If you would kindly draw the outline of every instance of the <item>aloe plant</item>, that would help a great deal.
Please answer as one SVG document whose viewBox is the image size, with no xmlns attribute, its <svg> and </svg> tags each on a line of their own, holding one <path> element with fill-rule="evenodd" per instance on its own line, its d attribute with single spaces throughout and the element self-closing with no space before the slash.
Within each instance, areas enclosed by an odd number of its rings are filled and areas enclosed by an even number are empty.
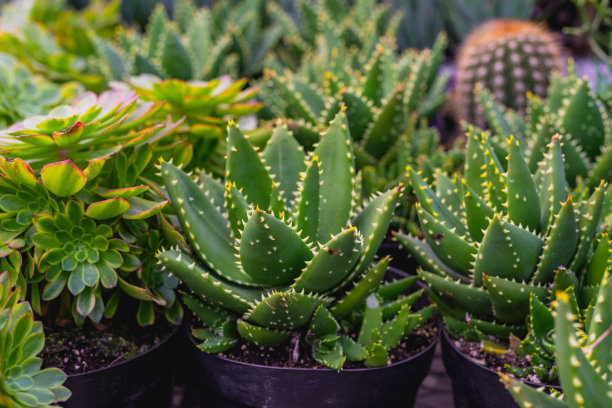
<svg viewBox="0 0 612 408">
<path fill-rule="evenodd" d="M 401 19 L 401 13 L 394 13 L 389 5 L 372 0 L 361 0 L 354 2 L 343 0 L 336 0 L 332 1 L 322 0 L 313 1 L 299 0 L 296 5 L 299 16 L 297 22 L 277 2 L 268 2 L 267 6 L 271 20 L 283 29 L 281 46 L 276 48 L 274 55 L 277 61 L 288 68 L 295 71 L 302 65 L 307 64 L 312 55 L 321 50 L 331 51 L 334 47 L 340 49 L 354 49 L 356 54 L 369 54 L 383 37 L 395 38 Z"/>
<path fill-rule="evenodd" d="M 415 281 L 410 279 L 379 286 L 387 268 L 389 257 L 373 265 L 377 249 L 384 237 L 400 194 L 400 186 L 376 195 L 359 207 L 355 203 L 354 161 L 345 110 L 341 110 L 324 133 L 318 146 L 308 158 L 286 127 L 279 124 L 264 151 L 260 155 L 233 123 L 229 125 L 226 175 L 225 186 L 205 174 L 198 175 L 196 181 L 169 162 L 161 163 L 161 171 L 169 197 L 194 254 L 174 249 L 160 251 L 158 258 L 162 265 L 186 284 L 193 294 L 186 294 L 184 301 L 207 327 L 195 330 L 194 335 L 203 341 L 199 348 L 208 352 L 223 351 L 236 345 L 240 338 L 260 346 L 271 346 L 287 341 L 297 329 L 307 328 L 305 340 L 311 344 L 314 358 L 330 368 L 341 369 L 345 360 L 365 361 L 366 365 L 384 365 L 387 361 L 388 349 L 394 347 L 412 328 L 428 319 L 432 311 L 431 307 L 412 315 L 410 306 L 420 294 L 403 297 L 403 291 Z M 347 333 L 349 324 L 358 335 L 356 342 Z"/>
<path fill-rule="evenodd" d="M 0 274 L 0 403 L 3 407 L 12 408 L 35 408 L 58 407 L 57 403 L 65 401 L 70 397 L 70 391 L 62 385 L 66 378 L 65 374 L 57 368 L 51 368 L 41 369 L 42 360 L 37 356 L 42 349 L 45 341 L 43 331 L 42 324 L 34 319 L 30 305 L 21 299 L 21 293 L 19 288 L 15 288 L 10 271 L 5 271 Z"/>
<path fill-rule="evenodd" d="M 554 316 L 550 315 L 549 325 L 554 325 L 555 339 L 554 352 L 556 356 L 560 380 L 563 391 L 562 395 L 557 392 L 547 393 L 530 387 L 505 375 L 502 380 L 521 408 L 535 407 L 550 408 L 577 408 L 582 407 L 603 408 L 612 405 L 612 387 L 610 361 L 610 350 L 612 346 L 612 303 L 612 285 L 607 271 L 602 278 L 600 288 L 594 303 L 587 313 L 581 314 L 572 300 L 571 295 L 565 292 L 558 292 L 556 296 Z"/>
<path fill-rule="evenodd" d="M 178 0 L 174 7 L 174 20 L 170 19 L 163 6 L 159 3 L 153 12 L 144 34 L 128 29 L 120 29 L 114 42 L 97 38 L 96 44 L 97 64 L 101 74 L 108 80 L 126 80 L 130 75 L 151 74 L 164 78 L 174 78 L 184 80 L 212 79 L 223 74 L 235 77 L 252 76 L 261 71 L 265 56 L 279 42 L 283 30 L 280 26 L 268 24 L 266 4 L 263 0 L 249 0 L 234 4 L 229 1 L 219 1 L 211 8 L 197 8 L 193 0 Z"/>
<path fill-rule="evenodd" d="M 563 285 L 567 280 L 576 281 L 590 258 L 591 251 L 599 226 L 606 189 L 603 183 L 593 191 L 573 198 L 567 194 L 561 135 L 553 136 L 544 159 L 532 176 L 517 140 L 512 138 L 507 141 L 508 156 L 504 159 L 504 168 L 488 137 L 473 130 L 468 133 L 464 178 L 453 181 L 439 174 L 436 191 L 413 170 L 409 170 L 413 189 L 418 199 L 417 209 L 425 240 L 398 233 L 396 237 L 424 268 L 418 274 L 430 287 L 449 330 L 455 335 L 475 339 L 483 339 L 490 335 L 506 341 L 511 334 L 521 337 L 526 334 L 525 319 L 529 313 L 531 295 L 545 303 L 550 300 L 550 285 Z"/>
<path fill-rule="evenodd" d="M 504 152 L 503 139 L 513 135 L 521 142 L 522 149 L 527 159 L 530 171 L 534 172 L 545 153 L 547 140 L 556 133 L 563 133 L 562 150 L 565 158 L 566 176 L 571 186 L 579 185 L 594 189 L 601 180 L 609 181 L 612 177 L 612 123 L 604 106 L 597 96 L 591 92 L 587 79 L 577 79 L 573 63 L 570 59 L 568 66 L 568 76 L 553 75 L 546 100 L 527 94 L 527 115 L 523 118 L 515 112 L 495 102 L 494 97 L 485 88 L 477 86 L 475 92 L 484 110 L 484 113 L 493 133 L 492 141 L 497 152 Z"/>
</svg>

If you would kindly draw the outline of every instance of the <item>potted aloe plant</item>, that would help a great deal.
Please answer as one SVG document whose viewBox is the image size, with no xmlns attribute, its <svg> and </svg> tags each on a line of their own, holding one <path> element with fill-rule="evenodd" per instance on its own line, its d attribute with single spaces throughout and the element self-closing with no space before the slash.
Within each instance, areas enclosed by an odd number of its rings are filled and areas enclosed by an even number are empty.
<svg viewBox="0 0 612 408">
<path fill-rule="evenodd" d="M 464 178 L 454 183 L 443 183 L 435 190 L 410 168 L 411 183 L 419 202 L 417 208 L 424 240 L 399 233 L 396 237 L 424 268 L 418 273 L 431 289 L 430 293 L 446 324 L 443 352 L 448 373 L 453 377 L 456 406 L 497 406 L 513 402 L 503 388 L 494 393 L 489 390 L 500 387 L 494 371 L 474 361 L 469 355 L 474 347 L 480 351 L 475 356 L 496 367 L 518 363 L 506 359 L 510 345 L 517 345 L 523 336 L 531 335 L 522 345 L 525 350 L 531 350 L 532 361 L 525 369 L 515 368 L 511 372 L 539 382 L 555 381 L 553 365 L 543 360 L 547 353 L 534 349 L 547 346 L 540 325 L 528 317 L 532 309 L 539 306 L 544 309 L 553 297 L 551 288 L 563 289 L 569 287 L 589 292 L 587 273 L 595 273 L 608 263 L 593 255 L 592 246 L 596 242 L 606 189 L 603 183 L 591 193 L 588 189 L 571 197 L 567 192 L 561 135 L 553 136 L 538 170 L 532 175 L 518 141 L 512 138 L 507 141 L 507 155 L 502 162 L 496 153 L 489 137 L 472 130 L 468 133 Z M 502 356 L 497 358 L 492 362 L 491 356 Z M 456 344 L 456 339 L 465 341 Z"/>
<path fill-rule="evenodd" d="M 557 358 L 560 381 L 563 388 L 563 395 L 555 392 L 551 395 L 541 390 L 537 390 L 511 378 L 507 375 L 502 376 L 502 380 L 521 408 L 535 407 L 576 408 L 582 407 L 603 408 L 612 405 L 612 386 L 610 365 L 612 342 L 612 287 L 608 271 L 603 277 L 594 302 L 584 315 L 577 310 L 570 294 L 563 292 L 556 293 L 555 315 L 552 321 L 555 335 L 554 352 Z"/>
<path fill-rule="evenodd" d="M 430 305 L 414 313 L 411 308 L 422 292 L 406 293 L 416 280 L 410 277 L 382 284 L 389 261 L 388 257 L 373 263 L 378 248 L 384 237 L 401 192 L 399 186 L 376 195 L 358 207 L 355 202 L 354 159 L 344 108 L 336 115 L 312 154 L 307 156 L 285 126 L 279 123 L 264 152 L 258 153 L 234 123 L 229 125 L 226 180 L 225 185 L 205 174 L 189 175 L 170 163 L 162 162 L 160 169 L 169 198 L 190 244 L 189 251 L 168 248 L 157 255 L 161 265 L 184 283 L 190 291 L 184 294 L 184 301 L 194 314 L 191 335 L 197 371 L 195 375 L 208 388 L 235 402 L 249 406 L 313 406 L 356 407 L 401 403 L 411 406 L 418 386 L 426 374 L 432 359 L 436 328 L 430 324 L 429 341 L 412 356 L 397 354 L 405 338 L 430 319 L 433 311 Z"/>
</svg>

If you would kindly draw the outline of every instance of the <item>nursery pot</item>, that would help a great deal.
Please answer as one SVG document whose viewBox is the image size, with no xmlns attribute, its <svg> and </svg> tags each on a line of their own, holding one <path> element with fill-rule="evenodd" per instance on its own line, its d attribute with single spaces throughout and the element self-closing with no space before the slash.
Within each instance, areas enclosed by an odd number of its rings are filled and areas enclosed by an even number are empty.
<svg viewBox="0 0 612 408">
<path fill-rule="evenodd" d="M 519 406 L 501 382 L 497 372 L 476 362 L 457 348 L 447 332 L 443 328 L 441 337 L 443 362 L 447 373 L 451 380 L 455 408 L 519 408 Z M 560 387 L 524 381 L 524 383 L 534 387 L 539 387 L 543 386 L 560 390 Z"/>
<path fill-rule="evenodd" d="M 325 369 L 295 368 L 274 367 L 241 362 L 203 352 L 197 348 L 197 341 L 189 334 L 192 352 L 192 362 L 195 367 L 194 376 L 199 382 L 202 406 L 221 408 L 242 408 L 247 407 L 270 408 L 321 408 L 325 407 L 344 408 L 408 408 L 413 407 L 418 388 L 429 371 L 438 337 L 423 350 L 409 358 L 384 367 L 337 370 Z M 391 276 L 399 278 L 408 276 L 402 272 L 390 267 Z"/>
<path fill-rule="evenodd" d="M 172 383 L 174 352 L 184 333 L 182 325 L 174 329 L 168 337 L 145 352 L 129 360 L 107 367 L 80 374 L 69 375 L 64 385 L 73 393 L 70 399 L 61 406 L 65 408 L 132 408 L 169 407 L 172 394 Z"/>
</svg>

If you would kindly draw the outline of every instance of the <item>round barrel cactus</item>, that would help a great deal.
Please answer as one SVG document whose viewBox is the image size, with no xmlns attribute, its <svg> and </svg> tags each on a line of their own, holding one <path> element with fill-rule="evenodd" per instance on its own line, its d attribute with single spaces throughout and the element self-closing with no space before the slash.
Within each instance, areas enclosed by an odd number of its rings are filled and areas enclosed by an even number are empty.
<svg viewBox="0 0 612 408">
<path fill-rule="evenodd" d="M 544 96 L 550 82 L 552 72 L 563 69 L 559 46 L 553 34 L 540 24 L 525 21 L 504 19 L 489 21 L 479 26 L 466 38 L 459 51 L 457 62 L 456 110 L 459 118 L 483 127 L 485 120 L 484 111 L 473 92 L 476 84 L 480 83 L 491 91 L 497 101 L 519 112 L 524 112 L 527 104 L 526 95 L 527 90 L 539 96 Z"/>
</svg>

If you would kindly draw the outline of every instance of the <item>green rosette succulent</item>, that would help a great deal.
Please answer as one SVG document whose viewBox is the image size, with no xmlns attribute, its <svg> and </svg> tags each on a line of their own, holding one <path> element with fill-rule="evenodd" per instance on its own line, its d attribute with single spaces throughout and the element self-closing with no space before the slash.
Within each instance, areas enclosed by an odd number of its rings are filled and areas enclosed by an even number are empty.
<svg viewBox="0 0 612 408">
<path fill-rule="evenodd" d="M 131 249 L 129 245 L 118 236 L 112 224 L 99 222 L 87 213 L 81 201 L 71 200 L 62 205 L 59 212 L 53 215 L 47 214 L 37 214 L 33 221 L 37 232 L 32 235 L 32 241 L 36 249 L 38 270 L 44 277 L 45 282 L 41 297 L 45 302 L 55 299 L 63 293 L 65 287 L 74 298 L 72 312 L 76 321 L 81 322 L 87 317 L 99 323 L 103 315 L 110 318 L 114 314 L 119 298 L 115 296 L 105 305 L 103 289 L 117 289 L 137 299 L 156 303 L 163 306 L 166 302 L 163 298 L 154 296 L 148 288 L 134 285 L 128 282 L 127 275 L 136 271 L 141 267 L 141 262 Z"/>
<path fill-rule="evenodd" d="M 602 278 L 601 284 L 593 306 L 584 313 L 579 312 L 570 294 L 564 292 L 557 292 L 555 304 L 555 313 L 548 316 L 549 324 L 554 327 L 555 336 L 554 353 L 557 358 L 558 370 L 563 393 L 553 392 L 548 394 L 539 389 L 533 388 L 513 379 L 506 375 L 501 378 L 521 408 L 535 407 L 550 408 L 604 408 L 612 405 L 612 371 L 611 367 L 612 329 L 612 285 L 607 271 Z"/>
<path fill-rule="evenodd" d="M 572 188 L 578 185 L 594 189 L 601 180 L 608 181 L 612 179 L 612 122 L 602 101 L 591 91 L 587 79 L 577 79 L 573 63 L 570 59 L 568 66 L 568 77 L 563 77 L 558 74 L 553 75 L 547 94 L 548 98 L 544 100 L 530 94 L 527 95 L 527 109 L 524 117 L 496 102 L 492 94 L 482 86 L 476 86 L 475 93 L 484 110 L 484 114 L 493 134 L 491 141 L 499 157 L 505 157 L 503 139 L 513 134 L 520 142 L 531 172 L 535 172 L 539 163 L 544 157 L 548 140 L 556 133 L 564 135 L 561 146 L 565 158 L 566 176 Z"/>
<path fill-rule="evenodd" d="M 408 171 L 413 190 L 418 199 L 417 210 L 424 240 L 398 233 L 397 239 L 424 268 L 418 274 L 429 286 L 444 320 L 452 334 L 470 339 L 484 339 L 491 336 L 506 342 L 511 334 L 522 338 L 526 333 L 525 320 L 529 313 L 530 297 L 534 296 L 543 303 L 551 301 L 550 285 L 566 286 L 568 281 L 576 287 L 585 266 L 589 263 L 602 212 L 606 189 L 603 183 L 594 190 L 572 198 L 567 191 L 561 136 L 552 137 L 546 155 L 532 176 L 517 139 L 508 139 L 506 148 L 508 153 L 503 166 L 487 135 L 471 130 L 468 134 L 464 179 L 451 180 L 439 173 L 435 190 L 412 169 Z"/>
<path fill-rule="evenodd" d="M 34 319 L 31 307 L 27 302 L 21 300 L 20 288 L 14 288 L 9 271 L 5 271 L 0 274 L 0 405 L 9 408 L 34 408 L 57 407 L 59 403 L 67 400 L 71 394 L 69 390 L 62 385 L 66 378 L 65 374 L 57 368 L 48 368 L 41 370 L 42 361 L 37 355 L 43 348 L 45 339 L 42 324 Z"/>
<path fill-rule="evenodd" d="M 307 331 L 304 340 L 311 345 L 314 358 L 329 368 L 340 369 L 346 360 L 361 361 L 370 366 L 386 365 L 388 358 L 388 350 L 398 344 L 408 332 L 431 316 L 432 307 L 411 314 L 410 307 L 420 294 L 404 296 L 405 290 L 416 281 L 409 278 L 380 286 L 389 261 L 388 257 L 372 265 L 377 250 L 385 235 L 400 194 L 399 187 L 375 195 L 358 208 L 355 203 L 354 157 L 345 114 L 344 109 L 334 118 L 309 159 L 285 126 L 279 125 L 264 150 L 259 154 L 234 124 L 229 125 L 226 187 L 206 174 L 199 174 L 196 181 L 170 163 L 162 163 L 161 171 L 168 194 L 192 250 L 191 254 L 175 249 L 162 251 L 157 255 L 160 263 L 183 282 L 192 293 L 185 295 L 184 302 L 206 326 L 194 330 L 194 336 L 202 340 L 201 349 L 208 352 L 219 352 L 235 346 L 240 339 L 262 346 L 271 346 L 282 343 Z M 357 342 L 348 332 L 357 333 Z"/>
<path fill-rule="evenodd" d="M 60 86 L 49 81 L 42 76 L 33 74 L 26 66 L 18 62 L 15 58 L 8 54 L 0 54 L 0 128 L 4 128 L 29 116 L 38 115 L 66 102 L 80 93 L 80 86 L 75 83 L 68 83 Z"/>
<path fill-rule="evenodd" d="M 177 140 L 182 138 L 188 143 L 197 147 L 191 154 L 189 168 L 202 168 L 220 175 L 223 174 L 224 162 L 223 157 L 225 150 L 225 124 L 228 119 L 238 119 L 255 113 L 261 109 L 264 105 L 253 100 L 258 91 L 256 87 L 245 88 L 246 80 L 232 81 L 229 76 L 224 76 L 208 81 L 185 81 L 177 79 L 168 79 L 164 80 L 152 75 L 142 75 L 128 79 L 127 85 L 138 93 L 141 99 L 159 104 L 165 104 L 156 116 L 163 118 L 168 115 L 177 121 L 185 118 L 182 126 L 177 133 Z M 125 84 L 113 83 L 114 88 L 125 88 Z"/>
</svg>

